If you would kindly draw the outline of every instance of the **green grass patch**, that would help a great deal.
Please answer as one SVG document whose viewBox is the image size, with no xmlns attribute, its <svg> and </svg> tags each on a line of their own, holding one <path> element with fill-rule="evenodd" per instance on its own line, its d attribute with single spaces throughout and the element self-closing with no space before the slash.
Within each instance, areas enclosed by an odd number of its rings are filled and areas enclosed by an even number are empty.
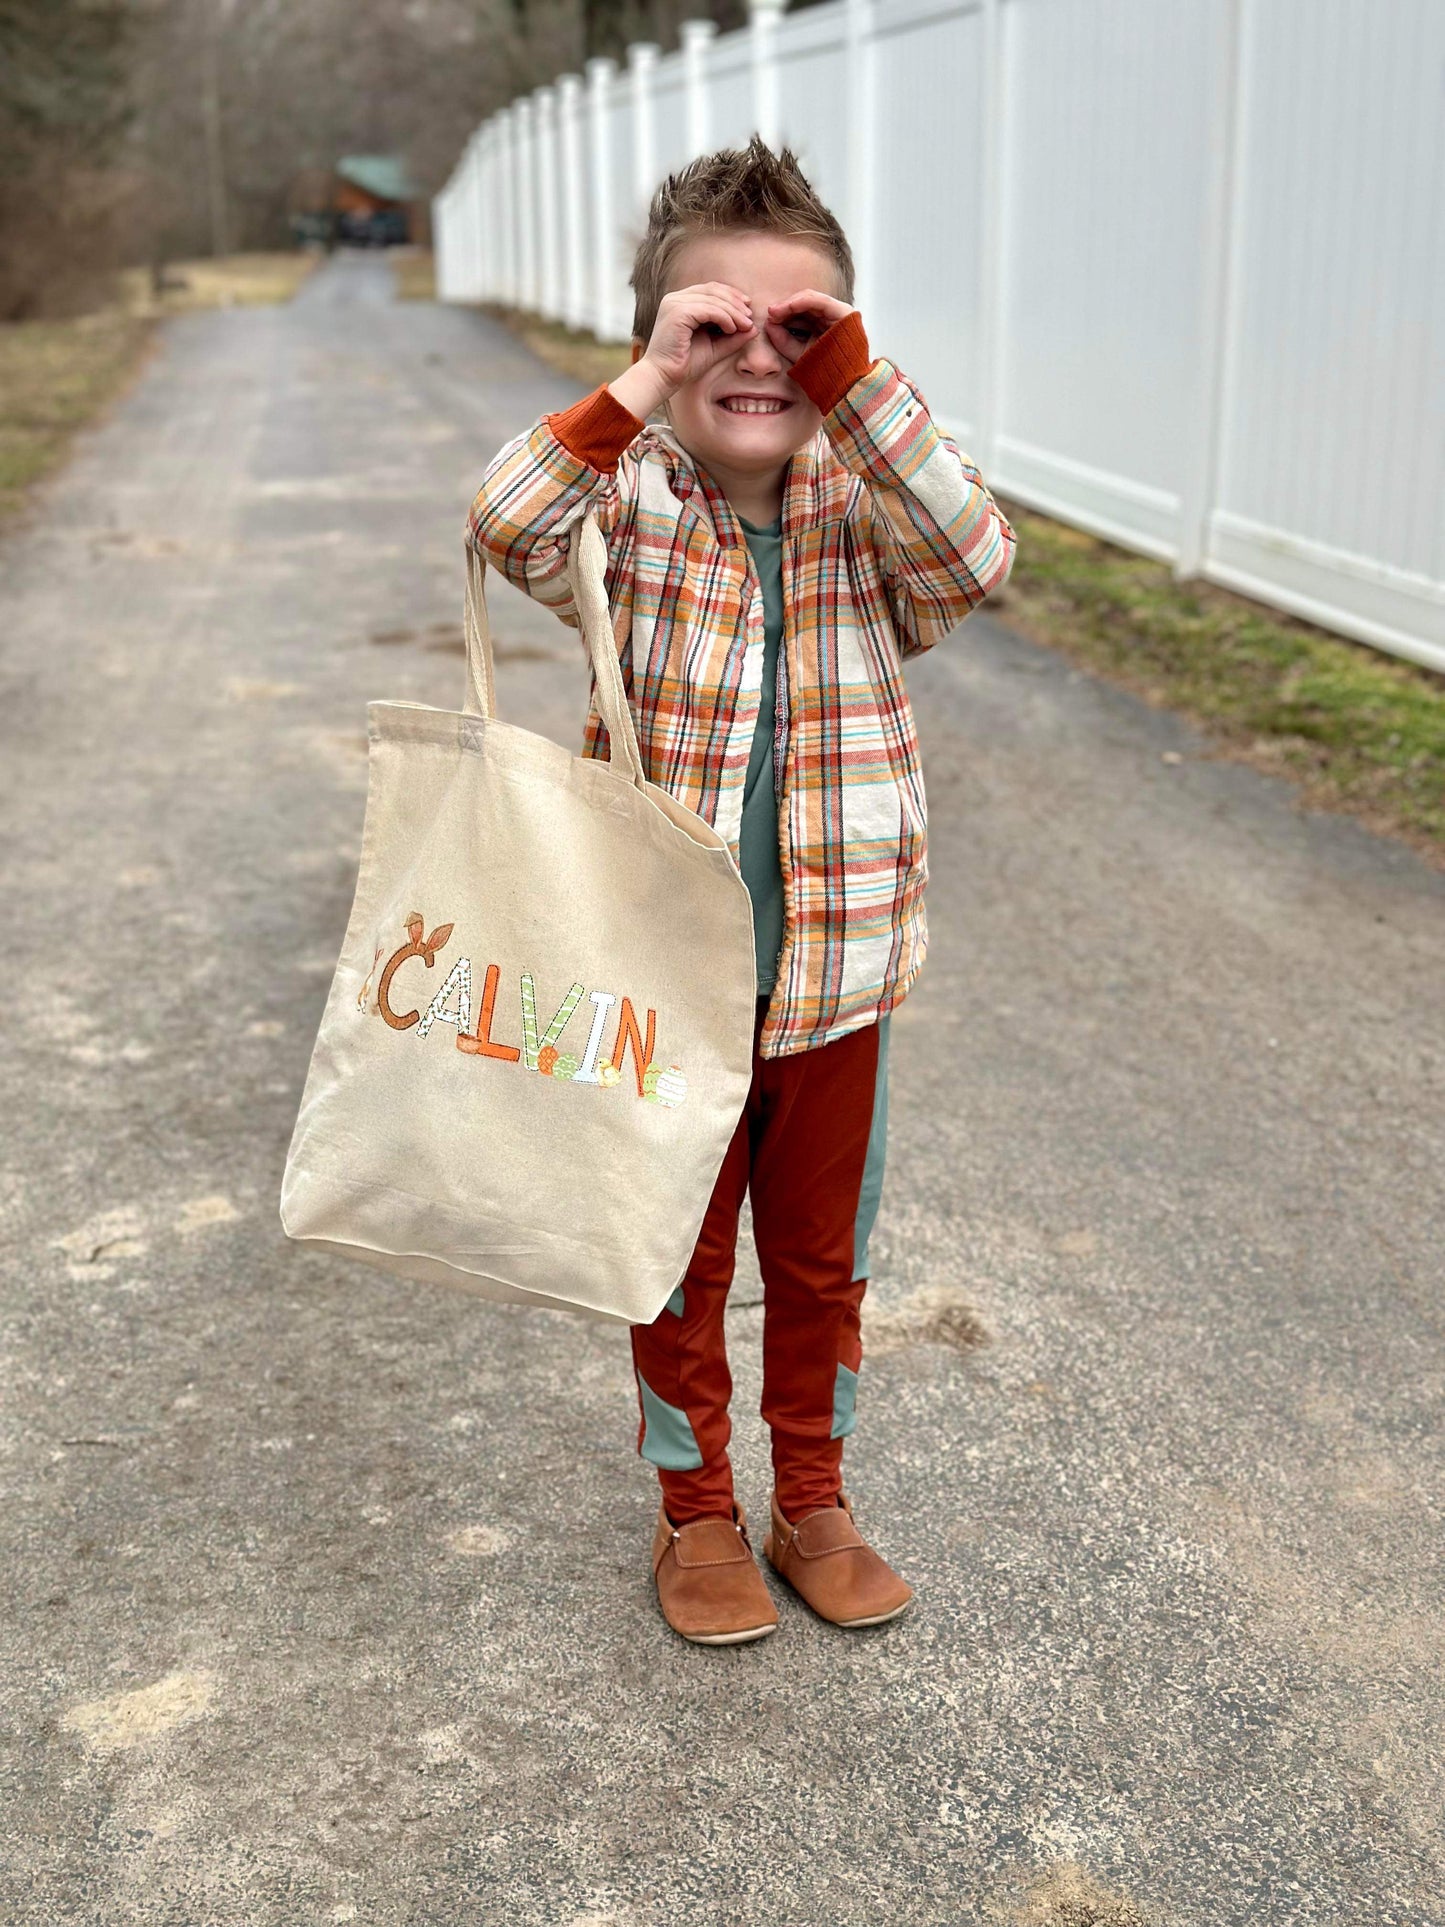
<svg viewBox="0 0 1445 1927">
<path fill-rule="evenodd" d="M 1001 615 L 1070 659 L 1158 705 L 1181 711 L 1207 728 L 1226 750 L 1260 767 L 1300 780 L 1312 804 L 1346 810 L 1440 858 L 1445 856 L 1445 677 L 1323 631 L 1210 584 L 1177 582 L 1166 565 L 1142 558 L 1013 504 L 1005 505 L 1020 542 Z"/>
</svg>

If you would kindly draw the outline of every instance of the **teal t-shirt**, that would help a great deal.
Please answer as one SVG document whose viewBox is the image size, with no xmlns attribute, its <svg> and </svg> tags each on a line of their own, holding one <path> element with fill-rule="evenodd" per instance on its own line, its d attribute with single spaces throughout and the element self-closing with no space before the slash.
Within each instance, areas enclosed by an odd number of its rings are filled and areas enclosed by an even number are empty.
<svg viewBox="0 0 1445 1927">
<path fill-rule="evenodd" d="M 739 517 L 760 583 L 765 612 L 765 642 L 760 706 L 746 776 L 739 843 L 740 871 L 752 898 L 758 995 L 769 995 L 775 984 L 784 928 L 784 892 L 779 845 L 779 816 L 772 764 L 776 721 L 777 670 L 784 620 L 781 517 L 760 528 Z"/>
</svg>

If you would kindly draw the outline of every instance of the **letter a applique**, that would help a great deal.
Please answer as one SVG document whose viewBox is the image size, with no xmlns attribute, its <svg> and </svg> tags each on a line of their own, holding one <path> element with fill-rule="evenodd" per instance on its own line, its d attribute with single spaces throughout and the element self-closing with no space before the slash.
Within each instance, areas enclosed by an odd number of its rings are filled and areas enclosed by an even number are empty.
<svg viewBox="0 0 1445 1927">
<path fill-rule="evenodd" d="M 464 956 L 457 959 L 417 1026 L 417 1038 L 424 1038 L 437 1020 L 458 1026 L 460 1031 L 467 1031 L 471 1020 L 471 960 Z M 455 993 L 459 1004 L 455 1011 L 449 1010 L 446 1005 Z"/>
</svg>

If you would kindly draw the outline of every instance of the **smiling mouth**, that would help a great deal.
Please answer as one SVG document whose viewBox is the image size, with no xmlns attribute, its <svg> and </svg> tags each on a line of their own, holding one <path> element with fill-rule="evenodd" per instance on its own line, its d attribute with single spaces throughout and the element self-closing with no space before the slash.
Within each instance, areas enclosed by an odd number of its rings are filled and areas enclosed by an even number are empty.
<svg viewBox="0 0 1445 1927">
<path fill-rule="evenodd" d="M 748 415 L 777 415 L 794 405 L 786 398 L 729 396 L 721 399 L 718 405 L 727 412 Z"/>
</svg>

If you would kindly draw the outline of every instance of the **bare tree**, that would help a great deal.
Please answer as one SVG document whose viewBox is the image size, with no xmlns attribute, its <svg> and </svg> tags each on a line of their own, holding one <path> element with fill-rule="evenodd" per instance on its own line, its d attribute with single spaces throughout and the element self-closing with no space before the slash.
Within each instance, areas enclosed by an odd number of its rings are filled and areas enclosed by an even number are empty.
<svg viewBox="0 0 1445 1927">
<path fill-rule="evenodd" d="M 0 234 L 8 262 L 25 233 L 51 238 L 45 264 L 34 246 L 18 250 L 32 264 L 0 286 L 0 313 L 22 312 L 41 297 L 54 300 L 79 262 L 108 264 L 121 252 L 137 260 L 287 243 L 289 209 L 298 179 L 326 172 L 346 153 L 379 152 L 400 156 L 424 196 L 441 186 L 474 126 L 515 96 L 642 37 L 676 45 L 680 21 L 697 0 L 303 0 L 0 0 Z M 728 0 L 708 12 L 723 28 L 742 22 L 746 0 Z"/>
<path fill-rule="evenodd" d="M 507 0 L 308 0 L 304 7 L 254 0 L 161 0 L 152 12 L 138 80 L 144 152 L 175 190 L 166 241 L 177 252 L 203 249 L 214 227 L 218 176 L 230 246 L 284 243 L 289 189 L 302 170 L 328 168 L 347 152 L 385 152 L 402 156 L 423 194 L 438 188 L 475 124 L 508 99 L 584 58 L 579 0 L 538 0 L 522 14 Z"/>
<path fill-rule="evenodd" d="M 132 12 L 118 0 L 0 0 L 0 303 L 0 319 L 66 312 L 89 305 L 119 256 L 122 218 L 134 184 L 113 167 L 133 109 L 128 84 Z"/>
<path fill-rule="evenodd" d="M 622 60 L 630 43 L 637 41 L 653 41 L 667 51 L 680 43 L 680 22 L 695 15 L 713 19 L 721 33 L 743 25 L 747 18 L 746 0 L 721 0 L 720 4 L 701 6 L 694 0 L 582 0 L 587 56 L 603 55 Z"/>
</svg>

